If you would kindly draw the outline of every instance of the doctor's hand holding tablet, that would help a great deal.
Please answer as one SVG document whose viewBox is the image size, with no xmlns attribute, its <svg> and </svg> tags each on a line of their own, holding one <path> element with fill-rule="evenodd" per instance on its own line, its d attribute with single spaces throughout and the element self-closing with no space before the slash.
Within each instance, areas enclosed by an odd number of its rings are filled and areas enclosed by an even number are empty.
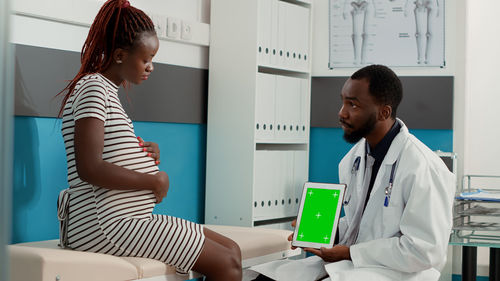
<svg viewBox="0 0 500 281">
<path fill-rule="evenodd" d="M 287 240 L 292 241 L 292 249 L 300 247 L 306 251 L 321 257 L 324 261 L 333 262 L 343 260 L 350 260 L 350 252 L 348 246 L 340 245 L 334 245 L 335 238 L 345 190 L 346 186 L 342 184 L 319 183 L 305 182 L 298 213 L 297 220 L 292 221 L 292 226 L 295 227 L 294 233 L 289 236 Z"/>
</svg>

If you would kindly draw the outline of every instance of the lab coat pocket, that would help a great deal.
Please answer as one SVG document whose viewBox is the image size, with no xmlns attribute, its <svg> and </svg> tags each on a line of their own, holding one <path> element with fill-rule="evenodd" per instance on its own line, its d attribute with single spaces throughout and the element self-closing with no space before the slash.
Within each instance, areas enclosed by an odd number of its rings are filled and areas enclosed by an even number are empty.
<svg viewBox="0 0 500 281">
<path fill-rule="evenodd" d="M 383 220 L 382 224 L 383 226 L 382 233 L 383 237 L 387 237 L 400 236 L 396 234 L 400 232 L 400 222 L 402 214 L 402 208 L 398 206 L 391 206 L 389 205 L 388 207 L 384 207 L 383 210 Z"/>
</svg>

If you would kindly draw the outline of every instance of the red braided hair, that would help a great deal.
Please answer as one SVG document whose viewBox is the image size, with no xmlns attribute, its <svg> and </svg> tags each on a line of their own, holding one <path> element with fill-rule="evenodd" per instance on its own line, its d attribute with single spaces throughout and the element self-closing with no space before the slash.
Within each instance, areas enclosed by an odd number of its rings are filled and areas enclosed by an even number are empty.
<svg viewBox="0 0 500 281">
<path fill-rule="evenodd" d="M 111 64 L 113 53 L 117 48 L 128 49 L 133 47 L 136 39 L 144 32 L 148 32 L 152 34 L 156 34 L 153 22 L 143 11 L 131 6 L 128 0 L 108 0 L 101 8 L 95 18 L 91 26 L 85 42 L 82 48 L 81 57 L 81 66 L 79 72 L 57 96 L 61 95 L 65 92 L 59 115 L 61 117 L 64 109 L 64 105 L 73 91 L 78 81 L 86 75 L 93 73 L 105 71 Z"/>
</svg>

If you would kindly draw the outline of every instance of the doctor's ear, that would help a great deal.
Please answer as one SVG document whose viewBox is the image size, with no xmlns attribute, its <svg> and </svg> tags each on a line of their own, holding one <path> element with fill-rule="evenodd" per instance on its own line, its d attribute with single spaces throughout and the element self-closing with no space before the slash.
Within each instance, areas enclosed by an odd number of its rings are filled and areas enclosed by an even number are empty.
<svg viewBox="0 0 500 281">
<path fill-rule="evenodd" d="M 392 107 L 389 105 L 382 105 L 379 112 L 379 120 L 384 121 L 390 118 L 391 118 L 392 111 Z"/>
</svg>

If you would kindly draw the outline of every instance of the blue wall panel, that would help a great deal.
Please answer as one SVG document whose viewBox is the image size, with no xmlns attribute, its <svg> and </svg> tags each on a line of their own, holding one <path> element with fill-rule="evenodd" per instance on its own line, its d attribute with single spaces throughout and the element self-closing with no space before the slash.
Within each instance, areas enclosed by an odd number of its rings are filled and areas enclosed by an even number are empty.
<svg viewBox="0 0 500 281">
<path fill-rule="evenodd" d="M 310 151 L 309 174 L 309 180 L 315 182 L 323 182 L 338 183 L 338 164 L 342 158 L 349 150 L 353 146 L 342 140 L 343 132 L 341 128 L 311 128 L 310 137 Z M 409 130 L 413 134 L 432 150 L 441 150 L 447 152 L 451 152 L 453 148 L 453 134 L 452 130 L 428 130 L 418 129 L 420 130 Z"/>
<path fill-rule="evenodd" d="M 203 223 L 204 219 L 205 197 L 205 175 L 206 153 L 206 125 L 193 124 L 160 123 L 148 122 L 134 122 L 136 135 L 141 137 L 146 141 L 152 141 L 159 144 L 161 153 L 161 158 L 160 169 L 164 171 L 169 175 L 170 183 L 170 187 L 166 199 L 155 207 L 154 213 L 170 215 L 180 217 L 199 223 Z"/>
<path fill-rule="evenodd" d="M 461 275 L 453 274 L 452 277 L 452 281 L 462 281 L 462 277 Z M 476 281 L 488 281 L 489 279 L 489 277 L 485 276 L 477 276 Z"/>
<path fill-rule="evenodd" d="M 310 133 L 310 144 L 309 167 L 309 181 L 317 182 L 339 183 L 338 172 L 338 165 L 340 161 L 352 146 L 343 140 L 343 131 L 339 128 L 311 128 Z"/>
<path fill-rule="evenodd" d="M 54 239 L 58 238 L 58 227 L 56 201 L 60 190 L 66 188 L 66 159 L 63 141 L 60 132 L 60 121 L 54 118 L 15 117 L 15 130 L 12 220 L 12 243 Z M 160 168 L 168 173 L 170 178 L 170 188 L 166 199 L 155 208 L 155 213 L 168 214 L 177 216 L 197 222 L 203 222 L 204 212 L 206 125 L 145 122 L 134 122 L 136 133 L 146 141 L 158 142 L 161 150 L 161 159 Z"/>
<path fill-rule="evenodd" d="M 15 117 L 15 141 L 14 154 L 12 239 L 14 243 L 58 238 L 58 222 L 56 216 L 56 202 L 59 191 L 66 187 L 66 161 L 63 141 L 60 132 L 60 121 L 54 118 Z M 134 122 L 136 133 L 146 141 L 158 142 L 161 150 L 161 158 L 160 169 L 166 171 L 170 178 L 170 189 L 166 199 L 155 208 L 155 213 L 177 216 L 200 223 L 204 222 L 206 143 L 206 125 L 147 122 Z M 319 182 L 338 182 L 337 164 L 351 147 L 342 138 L 342 130 L 337 128 L 311 128 L 309 175 L 309 180 Z M 452 130 L 412 130 L 412 132 L 433 150 L 452 151 Z"/>
<path fill-rule="evenodd" d="M 12 218 L 12 242 L 23 242 L 58 238 L 58 223 L 56 214 L 56 202 L 59 191 L 66 186 L 66 168 L 65 163 L 66 159 L 63 142 L 59 125 L 53 118 L 43 118 L 15 117 L 14 160 Z"/>
</svg>

